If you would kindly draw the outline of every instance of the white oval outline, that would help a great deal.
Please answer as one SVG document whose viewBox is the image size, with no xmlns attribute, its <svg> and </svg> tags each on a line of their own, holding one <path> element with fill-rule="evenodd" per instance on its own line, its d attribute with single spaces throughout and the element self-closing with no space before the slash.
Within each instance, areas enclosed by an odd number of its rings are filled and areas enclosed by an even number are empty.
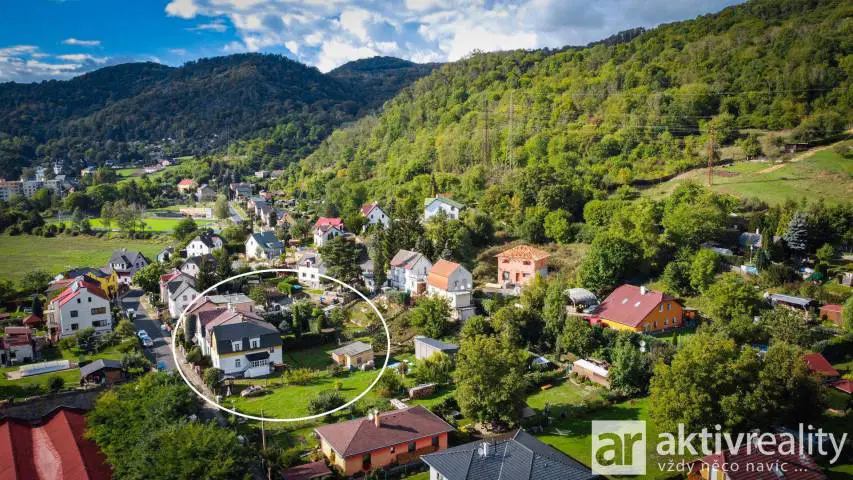
<svg viewBox="0 0 853 480">
<path fill-rule="evenodd" d="M 362 398 L 373 389 L 386 370 L 390 357 L 391 346 L 389 329 L 385 319 L 374 303 L 363 294 L 353 287 L 335 278 L 322 274 L 317 273 L 322 278 L 330 280 L 351 290 L 363 299 L 371 306 L 382 322 L 386 335 L 387 346 L 384 364 L 373 382 L 360 394 L 348 402 L 331 410 L 318 414 L 295 418 L 260 417 L 240 412 L 226 407 L 208 398 L 195 387 L 181 369 L 181 363 L 177 356 L 176 341 L 177 333 L 189 309 L 199 300 L 203 298 L 212 290 L 224 284 L 236 279 L 257 274 L 285 272 L 298 274 L 298 270 L 273 268 L 248 272 L 230 277 L 213 285 L 197 296 L 182 312 L 176 323 L 172 336 L 172 351 L 177 371 L 190 388 L 205 401 L 219 409 L 244 418 L 260 421 L 279 422 L 294 422 L 311 420 L 323 417 L 346 408 Z"/>
</svg>

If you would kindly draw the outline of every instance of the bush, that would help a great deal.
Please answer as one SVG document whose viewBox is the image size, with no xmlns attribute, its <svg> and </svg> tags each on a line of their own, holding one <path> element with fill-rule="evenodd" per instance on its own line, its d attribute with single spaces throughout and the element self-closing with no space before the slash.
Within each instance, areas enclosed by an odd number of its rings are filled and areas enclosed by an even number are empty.
<svg viewBox="0 0 853 480">
<path fill-rule="evenodd" d="M 58 392 L 64 388 L 65 384 L 65 380 L 61 377 L 57 375 L 49 377 L 47 382 L 47 386 L 50 392 L 54 393 Z"/>
<path fill-rule="evenodd" d="M 288 370 L 283 376 L 283 383 L 290 385 L 302 385 L 307 384 L 319 378 L 322 374 L 321 372 L 307 368 L 299 368 Z"/>
<path fill-rule="evenodd" d="M 203 379 L 205 383 L 209 388 L 213 389 L 221 382 L 224 377 L 224 371 L 218 368 L 207 368 L 203 374 Z"/>
<path fill-rule="evenodd" d="M 340 393 L 335 391 L 323 391 L 310 400 L 308 406 L 309 413 L 315 415 L 323 413 L 344 405 L 346 401 Z"/>
<path fill-rule="evenodd" d="M 403 391 L 404 385 L 402 378 L 396 372 L 386 372 L 378 381 L 375 388 L 375 392 L 380 396 L 384 398 L 391 398 L 397 396 Z"/>
<path fill-rule="evenodd" d="M 201 363 L 203 356 L 200 348 L 196 346 L 190 349 L 186 356 L 187 361 L 195 365 L 199 365 Z"/>
</svg>

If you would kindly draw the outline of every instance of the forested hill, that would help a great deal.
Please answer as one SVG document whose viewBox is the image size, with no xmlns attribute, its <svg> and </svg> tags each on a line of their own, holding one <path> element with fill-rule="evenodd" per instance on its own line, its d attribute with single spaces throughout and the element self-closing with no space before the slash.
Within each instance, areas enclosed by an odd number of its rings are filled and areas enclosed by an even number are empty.
<svg viewBox="0 0 853 480">
<path fill-rule="evenodd" d="M 451 193 L 459 200 L 476 203 L 495 218 L 509 223 L 521 221 L 529 208 L 564 208 L 578 217 L 585 201 L 611 187 L 664 176 L 705 163 L 712 131 L 715 157 L 720 153 L 755 155 L 778 147 L 771 142 L 759 146 L 761 130 L 790 130 L 791 140 L 814 141 L 833 134 L 851 122 L 853 95 L 849 86 L 853 67 L 853 4 L 843 0 L 756 0 L 692 20 L 663 25 L 640 34 L 627 42 L 607 42 L 582 48 L 476 54 L 466 59 L 442 66 L 388 102 L 380 116 L 370 116 L 331 135 L 292 175 L 286 188 L 305 190 L 311 196 L 327 198 L 329 207 L 347 213 L 366 199 L 422 198 L 437 191 Z"/>
<path fill-rule="evenodd" d="M 288 133 L 278 153 L 283 160 L 302 158 L 337 126 L 357 118 L 393 96 L 401 88 L 431 71 L 433 66 L 381 58 L 361 60 L 351 71 L 346 64 L 329 75 L 279 55 L 242 54 L 194 61 L 177 68 L 151 63 L 132 63 L 104 68 L 67 81 L 51 81 L 34 84 L 0 84 L 0 166 L 11 175 L 35 158 L 71 159 L 98 162 L 114 158 L 125 159 L 140 155 L 145 146 L 138 143 L 174 139 L 164 144 L 175 153 L 202 153 L 235 140 L 259 135 L 279 125 Z"/>
</svg>

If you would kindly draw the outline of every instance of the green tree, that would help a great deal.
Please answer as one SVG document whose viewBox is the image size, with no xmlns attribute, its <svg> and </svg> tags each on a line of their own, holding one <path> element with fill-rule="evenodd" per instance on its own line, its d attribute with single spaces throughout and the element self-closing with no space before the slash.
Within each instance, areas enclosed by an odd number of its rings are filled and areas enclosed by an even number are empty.
<svg viewBox="0 0 853 480">
<path fill-rule="evenodd" d="M 214 389 L 220 384 L 224 377 L 224 371 L 218 368 L 212 367 L 204 370 L 203 375 L 203 380 L 209 388 Z"/>
<path fill-rule="evenodd" d="M 743 277 L 736 273 L 729 272 L 723 274 L 718 280 L 707 289 L 706 297 L 710 304 L 709 313 L 713 319 L 723 322 L 728 322 L 739 316 L 752 317 L 757 313 L 759 300 L 752 286 L 744 281 Z"/>
<path fill-rule="evenodd" d="M 565 244 L 570 243 L 573 239 L 574 234 L 570 216 L 564 209 L 558 209 L 547 214 L 544 221 L 544 227 L 546 236 L 559 244 Z"/>
<path fill-rule="evenodd" d="M 420 334 L 433 338 L 438 338 L 442 337 L 448 328 L 451 311 L 448 301 L 442 297 L 427 297 L 420 300 L 417 304 L 410 312 L 410 323 L 417 329 Z"/>
<path fill-rule="evenodd" d="M 50 274 L 42 270 L 33 270 L 25 273 L 24 275 L 18 283 L 20 292 L 25 295 L 36 294 L 40 294 L 44 292 L 52 278 Z"/>
<path fill-rule="evenodd" d="M 451 382 L 454 369 L 453 359 L 448 355 L 442 352 L 437 352 L 427 358 L 423 359 L 419 362 L 414 374 L 419 383 L 431 383 L 446 384 Z"/>
<path fill-rule="evenodd" d="M 49 392 L 55 393 L 60 391 L 65 387 L 65 382 L 64 378 L 58 375 L 53 375 L 48 378 L 47 385 Z"/>
<path fill-rule="evenodd" d="M 468 418 L 482 422 L 495 422 L 505 424 L 515 424 L 524 405 L 525 397 L 524 393 L 525 385 L 524 377 L 526 355 L 523 350 L 507 345 L 496 337 L 475 337 L 462 342 L 460 350 L 457 355 L 457 390 L 456 397 L 462 412 Z"/>
<path fill-rule="evenodd" d="M 575 317 L 568 317 L 565 322 L 564 327 L 557 340 L 557 350 L 561 353 L 571 353 L 579 357 L 586 357 L 592 354 L 598 346 L 595 340 L 593 329 L 587 322 L 582 319 Z"/>
<path fill-rule="evenodd" d="M 808 252 L 809 246 L 809 222 L 808 215 L 804 212 L 796 212 L 791 218 L 787 225 L 787 229 L 783 237 L 789 249 L 800 255 L 804 255 Z"/>
<path fill-rule="evenodd" d="M 165 265 L 158 262 L 153 262 L 138 270 L 133 277 L 133 283 L 141 288 L 145 291 L 151 293 L 159 293 L 159 284 L 160 276 L 166 273 Z"/>
<path fill-rule="evenodd" d="M 215 249 L 212 254 L 213 258 L 213 263 L 215 264 L 214 275 L 215 281 L 216 283 L 227 280 L 235 274 L 232 266 L 231 257 L 226 248 Z"/>
<path fill-rule="evenodd" d="M 183 219 L 175 225 L 171 234 L 179 241 L 185 242 L 189 240 L 198 233 L 198 225 L 193 219 L 188 217 Z"/>
<path fill-rule="evenodd" d="M 578 280 L 581 285 L 595 292 L 600 294 L 611 288 L 622 281 L 630 274 L 635 271 L 641 256 L 636 245 L 621 237 L 606 233 L 596 236 L 580 265 L 578 273 Z"/>
<path fill-rule="evenodd" d="M 213 211 L 216 218 L 221 219 L 227 219 L 230 215 L 228 204 L 228 200 L 226 196 L 222 194 L 218 194 L 215 201 Z"/>
<path fill-rule="evenodd" d="M 610 381 L 611 388 L 633 397 L 643 394 L 647 390 L 652 373 L 650 360 L 646 354 L 640 352 L 639 348 L 624 340 L 616 343 L 610 354 L 611 360 L 611 366 L 608 377 Z"/>
<path fill-rule="evenodd" d="M 337 391 L 322 391 L 308 401 L 308 411 L 313 415 L 315 415 L 330 411 L 346 403 L 346 399 Z"/>
<path fill-rule="evenodd" d="M 719 256 L 713 251 L 709 249 L 700 249 L 693 258 L 690 265 L 690 285 L 694 292 L 704 292 L 712 283 L 719 267 Z"/>
<path fill-rule="evenodd" d="M 843 304 L 842 317 L 842 325 L 849 333 L 853 333 L 853 295 Z"/>
<path fill-rule="evenodd" d="M 806 322 L 806 318 L 804 314 L 784 307 L 777 307 L 763 312 L 760 318 L 761 325 L 768 333 L 772 340 L 800 347 L 809 348 L 814 341 L 814 333 L 810 327 Z"/>
<path fill-rule="evenodd" d="M 686 295 L 693 292 L 690 282 L 691 264 L 680 260 L 675 260 L 667 264 L 662 275 L 662 280 L 671 291 L 680 295 Z"/>
<path fill-rule="evenodd" d="M 405 386 L 403 380 L 399 374 L 394 371 L 386 371 L 376 384 L 375 391 L 380 397 L 387 398 L 391 398 L 399 396 L 404 389 Z"/>
<path fill-rule="evenodd" d="M 319 250 L 327 270 L 327 275 L 344 282 L 350 282 L 358 278 L 361 272 L 359 261 L 361 249 L 353 240 L 343 236 L 338 236 L 325 243 Z"/>
</svg>

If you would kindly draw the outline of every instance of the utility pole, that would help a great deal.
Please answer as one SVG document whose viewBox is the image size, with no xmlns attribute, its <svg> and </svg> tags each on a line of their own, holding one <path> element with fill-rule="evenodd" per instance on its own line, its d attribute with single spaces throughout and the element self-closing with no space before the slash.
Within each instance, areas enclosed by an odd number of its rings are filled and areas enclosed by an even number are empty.
<svg viewBox="0 0 853 480">
<path fill-rule="evenodd" d="M 715 141 L 715 134 L 714 129 L 712 126 L 709 131 L 710 137 L 708 147 L 708 187 L 712 186 L 713 164 L 714 153 Z"/>
</svg>

